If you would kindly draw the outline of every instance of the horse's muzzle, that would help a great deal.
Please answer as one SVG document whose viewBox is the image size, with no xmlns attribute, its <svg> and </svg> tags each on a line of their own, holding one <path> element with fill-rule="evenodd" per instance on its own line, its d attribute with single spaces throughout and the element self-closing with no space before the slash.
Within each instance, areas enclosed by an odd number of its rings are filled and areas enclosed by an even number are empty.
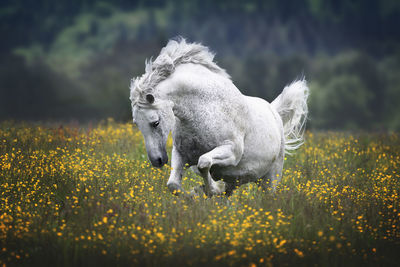
<svg viewBox="0 0 400 267">
<path fill-rule="evenodd" d="M 166 164 L 167 162 L 168 164 L 168 155 L 166 154 L 161 157 L 154 157 L 156 158 L 150 157 L 150 160 L 153 166 L 156 167 L 160 168 Z"/>
</svg>

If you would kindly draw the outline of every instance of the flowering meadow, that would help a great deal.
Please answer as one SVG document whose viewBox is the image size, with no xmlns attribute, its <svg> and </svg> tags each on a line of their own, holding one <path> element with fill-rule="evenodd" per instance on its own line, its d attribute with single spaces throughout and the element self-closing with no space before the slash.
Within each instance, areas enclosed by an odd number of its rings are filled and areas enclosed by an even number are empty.
<svg viewBox="0 0 400 267">
<path fill-rule="evenodd" d="M 63 266 L 121 265 L 126 266 L 175 266 L 198 265 L 266 266 L 297 265 L 312 266 L 397 265 L 400 261 L 400 136 L 396 134 L 357 134 L 330 132 L 307 133 L 305 144 L 294 154 L 286 158 L 283 178 L 276 193 L 264 191 L 253 183 L 241 186 L 229 197 L 217 196 L 210 199 L 203 196 L 192 198 L 174 196 L 168 191 L 166 184 L 170 170 L 169 165 L 157 170 L 148 163 L 142 135 L 131 123 L 121 124 L 110 120 L 94 126 L 64 125 L 44 125 L 4 122 L 0 124 L 0 266 L 32 265 Z M 202 183 L 201 178 L 188 171 L 183 179 L 184 188 L 188 190 Z M 172 143 L 171 139 L 168 144 L 170 150 Z"/>
</svg>

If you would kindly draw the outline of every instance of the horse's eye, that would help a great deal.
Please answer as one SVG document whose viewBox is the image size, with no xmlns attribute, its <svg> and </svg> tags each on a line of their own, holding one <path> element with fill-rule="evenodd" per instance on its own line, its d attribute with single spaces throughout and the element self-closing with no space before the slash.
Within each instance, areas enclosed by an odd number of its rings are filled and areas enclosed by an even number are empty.
<svg viewBox="0 0 400 267">
<path fill-rule="evenodd" d="M 159 121 L 156 121 L 151 124 L 155 129 L 159 124 Z"/>
</svg>

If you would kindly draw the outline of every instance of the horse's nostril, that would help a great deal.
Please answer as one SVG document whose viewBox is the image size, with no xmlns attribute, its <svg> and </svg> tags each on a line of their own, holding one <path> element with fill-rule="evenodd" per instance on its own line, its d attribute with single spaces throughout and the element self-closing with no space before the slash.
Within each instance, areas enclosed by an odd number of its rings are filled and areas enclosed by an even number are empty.
<svg viewBox="0 0 400 267">
<path fill-rule="evenodd" d="M 162 158 L 158 158 L 157 161 L 158 165 L 161 166 L 163 165 Z"/>
</svg>

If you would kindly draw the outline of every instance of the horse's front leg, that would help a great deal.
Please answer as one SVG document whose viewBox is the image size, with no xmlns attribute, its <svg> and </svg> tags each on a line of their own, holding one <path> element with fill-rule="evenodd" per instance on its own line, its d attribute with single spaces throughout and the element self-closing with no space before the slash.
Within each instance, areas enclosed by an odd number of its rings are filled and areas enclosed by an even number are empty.
<svg viewBox="0 0 400 267">
<path fill-rule="evenodd" d="M 199 159 L 197 167 L 203 178 L 205 183 L 205 191 L 206 195 L 211 196 L 217 194 L 222 194 L 225 190 L 225 183 L 221 182 L 217 182 L 213 180 L 210 174 L 210 170 L 213 165 L 226 166 L 236 166 L 239 162 L 242 156 L 243 152 L 243 142 L 235 142 L 228 140 L 224 142 L 224 144 L 215 148 L 209 152 L 202 155 Z"/>
<path fill-rule="evenodd" d="M 181 185 L 183 173 L 184 171 L 184 164 L 181 156 L 175 147 L 174 145 L 172 150 L 171 165 L 172 168 L 169 179 L 167 183 L 168 188 L 171 192 L 175 194 L 184 193 L 184 191 Z"/>
</svg>

